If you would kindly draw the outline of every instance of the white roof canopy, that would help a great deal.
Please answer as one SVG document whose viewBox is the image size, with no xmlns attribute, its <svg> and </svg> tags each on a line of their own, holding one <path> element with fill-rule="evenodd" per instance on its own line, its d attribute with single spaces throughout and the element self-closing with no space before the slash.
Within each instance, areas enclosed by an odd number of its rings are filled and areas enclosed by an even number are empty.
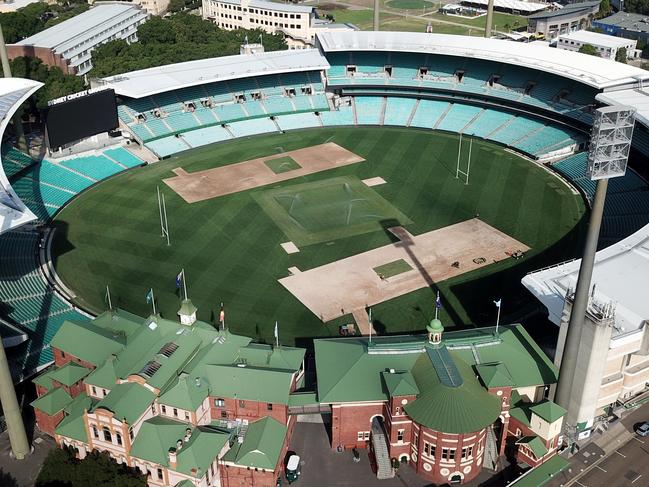
<svg viewBox="0 0 649 487">
<path fill-rule="evenodd" d="M 122 74 L 102 79 L 99 83 L 113 88 L 118 95 L 134 98 L 139 98 L 174 89 L 233 79 L 282 73 L 329 69 L 329 63 L 317 49 L 304 50 L 277 51 L 271 52 L 220 57 L 167 65 Z"/>
<path fill-rule="evenodd" d="M 514 10 L 525 13 L 537 12 L 548 8 L 548 4 L 544 3 L 523 1 L 521 0 L 494 0 L 494 7 L 498 8 Z M 465 3 L 476 4 L 486 7 L 488 3 L 488 0 L 465 0 Z"/>
<path fill-rule="evenodd" d="M 649 79 L 649 71 L 613 61 L 566 50 L 561 50 L 534 43 L 517 43 L 503 40 L 441 34 L 398 32 L 343 31 L 334 33 L 318 33 L 317 38 L 320 46 L 325 52 L 346 51 L 390 51 L 413 52 L 465 57 L 528 67 L 578 81 L 599 89 L 613 86 L 627 85 L 638 82 L 636 78 Z"/>
<path fill-rule="evenodd" d="M 43 85 L 39 82 L 17 78 L 0 78 L 0 139 L 1 139 L 14 113 L 29 96 Z M 36 219 L 35 215 L 29 210 L 19 198 L 11 187 L 0 163 L 0 234 L 13 229 Z"/>
<path fill-rule="evenodd" d="M 612 302 L 615 306 L 615 328 L 613 334 L 614 338 L 638 331 L 642 328 L 644 320 L 649 319 L 649 302 L 646 293 L 649 288 L 649 224 L 631 236 L 607 248 L 596 253 L 592 282 L 595 286 L 594 299 L 601 303 Z M 531 273 L 522 279 L 522 283 L 548 310 L 550 320 L 556 324 L 560 324 L 560 319 L 567 291 L 575 289 L 581 260 L 576 260 Z"/>
<path fill-rule="evenodd" d="M 629 89 L 614 91 L 608 91 L 597 95 L 595 99 L 609 105 L 617 105 L 630 106 L 636 108 L 635 119 L 647 127 L 649 127 L 649 89 Z"/>
</svg>

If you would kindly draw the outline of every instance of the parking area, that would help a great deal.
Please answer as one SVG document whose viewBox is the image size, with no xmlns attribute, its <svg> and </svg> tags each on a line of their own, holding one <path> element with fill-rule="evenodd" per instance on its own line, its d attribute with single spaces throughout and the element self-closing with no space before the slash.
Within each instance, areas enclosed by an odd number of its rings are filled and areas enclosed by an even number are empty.
<svg viewBox="0 0 649 487">
<path fill-rule="evenodd" d="M 365 487 L 377 486 L 384 487 L 434 487 L 434 485 L 420 477 L 407 464 L 400 467 L 395 478 L 386 480 L 377 480 L 371 468 L 367 450 L 360 450 L 360 462 L 354 463 L 351 451 L 338 453 L 330 449 L 329 440 L 325 424 L 320 423 L 298 423 L 295 429 L 290 447 L 294 451 L 301 457 L 301 477 L 294 485 L 307 487 L 356 487 L 360 486 Z M 475 481 L 463 485 L 471 487 L 485 486 L 494 487 L 504 486 L 506 482 L 492 479 L 492 472 L 483 471 Z"/>
<path fill-rule="evenodd" d="M 649 485 L 649 445 L 646 438 L 633 437 L 629 442 L 616 450 L 599 463 L 589 472 L 574 484 L 582 487 L 610 487 L 645 486 Z"/>
</svg>

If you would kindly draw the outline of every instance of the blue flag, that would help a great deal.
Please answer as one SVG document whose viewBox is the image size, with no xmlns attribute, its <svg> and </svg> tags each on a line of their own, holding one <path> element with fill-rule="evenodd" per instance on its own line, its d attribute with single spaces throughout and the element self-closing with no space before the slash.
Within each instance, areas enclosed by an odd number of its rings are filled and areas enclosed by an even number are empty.
<svg viewBox="0 0 649 487">
<path fill-rule="evenodd" d="M 183 271 L 182 271 L 176 276 L 176 280 L 175 282 L 176 288 L 180 288 L 181 286 L 183 274 Z"/>
<path fill-rule="evenodd" d="M 440 294 L 438 290 L 435 304 L 437 309 L 442 309 L 442 304 Z"/>
<path fill-rule="evenodd" d="M 146 295 L 146 302 L 150 304 L 153 299 L 153 291 L 151 288 L 148 293 Z"/>
</svg>

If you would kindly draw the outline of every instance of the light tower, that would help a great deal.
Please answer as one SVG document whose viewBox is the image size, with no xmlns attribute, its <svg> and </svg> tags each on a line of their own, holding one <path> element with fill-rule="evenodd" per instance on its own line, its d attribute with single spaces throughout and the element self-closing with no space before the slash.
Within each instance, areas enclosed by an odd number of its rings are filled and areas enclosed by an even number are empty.
<svg viewBox="0 0 649 487">
<path fill-rule="evenodd" d="M 27 142 L 24 133 L 21 118 L 21 111 L 19 108 L 15 113 L 12 119 L 14 127 L 18 149 L 24 152 L 28 151 Z M 4 35 L 0 24 L 0 61 L 2 65 L 3 76 L 6 78 L 12 77 L 8 56 L 4 39 Z"/>
<path fill-rule="evenodd" d="M 485 38 L 490 38 L 491 34 L 493 18 L 494 4 L 494 0 L 488 0 L 487 11 L 485 30 Z"/>
<path fill-rule="evenodd" d="M 594 370 L 601 365 L 597 358 L 601 357 L 604 344 L 608 350 L 613 319 L 613 310 L 593 300 L 590 292 L 593 269 L 608 183 L 608 179 L 625 175 L 633 132 L 635 108 L 622 106 L 610 106 L 596 110 L 592 131 L 588 159 L 588 176 L 597 182 L 578 278 L 574 295 L 566 297 L 563 321 L 567 322 L 564 342 L 558 344 L 557 355 L 560 359 L 560 374 L 554 400 L 568 411 L 564 424 L 566 435 L 574 441 L 579 430 L 592 419 L 600 383 L 594 384 L 594 380 L 600 381 L 601 375 Z"/>
<path fill-rule="evenodd" d="M 380 24 L 379 20 L 380 12 L 380 1 L 378 0 L 374 0 L 373 19 L 373 30 L 375 31 L 379 31 Z"/>
</svg>

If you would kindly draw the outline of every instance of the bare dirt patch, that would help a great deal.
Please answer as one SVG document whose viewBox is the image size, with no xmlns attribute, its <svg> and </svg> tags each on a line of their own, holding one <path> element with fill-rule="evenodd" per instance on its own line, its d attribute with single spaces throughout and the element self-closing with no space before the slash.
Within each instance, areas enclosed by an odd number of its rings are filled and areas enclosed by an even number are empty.
<svg viewBox="0 0 649 487">
<path fill-rule="evenodd" d="M 234 164 L 191 173 L 174 170 L 176 176 L 162 180 L 167 185 L 187 202 L 192 203 L 242 191 L 310 174 L 364 161 L 363 158 L 332 142 L 324 144 L 259 158 Z M 286 172 L 276 173 L 267 165 L 268 160 L 283 158 L 289 157 L 301 167 Z"/>
</svg>

